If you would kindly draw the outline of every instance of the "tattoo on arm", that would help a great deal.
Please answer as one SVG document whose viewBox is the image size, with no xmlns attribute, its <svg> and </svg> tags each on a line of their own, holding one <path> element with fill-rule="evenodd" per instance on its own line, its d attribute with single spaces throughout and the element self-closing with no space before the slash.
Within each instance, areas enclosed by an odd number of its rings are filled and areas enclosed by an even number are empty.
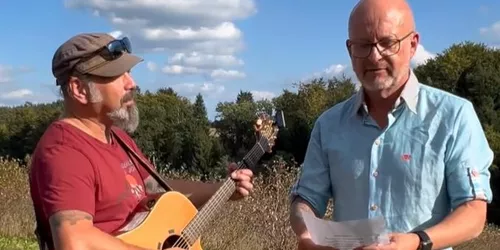
<svg viewBox="0 0 500 250">
<path fill-rule="evenodd" d="M 49 221 L 51 228 L 56 229 L 57 229 L 65 222 L 72 226 L 77 224 L 78 222 L 83 221 L 92 221 L 93 217 L 89 214 L 85 212 L 76 210 L 65 210 L 67 211 L 62 211 L 55 214 L 50 217 Z"/>
</svg>

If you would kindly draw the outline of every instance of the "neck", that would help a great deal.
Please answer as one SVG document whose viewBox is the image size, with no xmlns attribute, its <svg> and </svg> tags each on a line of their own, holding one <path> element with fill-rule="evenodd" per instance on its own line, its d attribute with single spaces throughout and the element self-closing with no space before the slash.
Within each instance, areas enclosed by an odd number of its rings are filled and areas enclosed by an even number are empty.
<svg viewBox="0 0 500 250">
<path fill-rule="evenodd" d="M 397 100 L 400 96 L 406 84 L 409 79 L 410 75 L 408 74 L 396 83 L 385 89 L 372 91 L 363 90 L 366 97 L 365 101 L 369 109 L 370 110 L 376 112 L 389 112 L 394 106 Z"/>
<path fill-rule="evenodd" d="M 62 117 L 62 121 L 69 123 L 91 136 L 104 143 L 110 143 L 110 130 L 111 126 L 103 123 L 97 118 L 92 117 L 80 116 L 72 112 L 65 112 Z"/>
</svg>

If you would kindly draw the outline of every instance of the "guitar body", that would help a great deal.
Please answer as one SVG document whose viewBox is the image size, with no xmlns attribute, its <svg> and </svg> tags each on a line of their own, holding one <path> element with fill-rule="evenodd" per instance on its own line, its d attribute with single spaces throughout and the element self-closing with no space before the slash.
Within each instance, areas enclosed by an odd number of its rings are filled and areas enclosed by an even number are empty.
<svg viewBox="0 0 500 250">
<path fill-rule="evenodd" d="M 236 190 L 236 185 L 232 179 L 228 177 L 202 208 L 199 212 L 196 208 L 186 196 L 176 191 L 170 191 L 145 198 L 134 211 L 132 218 L 128 219 L 125 226 L 112 235 L 122 240 L 127 243 L 148 249 L 162 250 L 172 248 L 176 248 L 194 250 L 202 250 L 200 240 L 201 236 L 208 228 L 210 223 L 223 208 L 223 204 L 227 201 Z M 270 152 L 279 129 L 269 116 L 262 112 L 254 127 L 257 133 L 258 140 L 238 165 L 238 169 L 245 167 L 251 167 L 255 166 L 262 155 L 267 152 Z"/>
<path fill-rule="evenodd" d="M 179 192 L 171 191 L 156 197 L 150 197 L 147 203 L 154 201 L 154 203 L 149 210 L 145 208 L 136 212 L 138 222 L 131 219 L 127 225 L 135 224 L 134 228 L 125 232 L 119 232 L 114 236 L 129 244 L 149 249 L 155 249 L 159 250 L 171 248 L 176 242 L 180 238 L 184 244 L 174 247 L 179 247 L 183 249 L 196 250 L 202 250 L 200 240 L 201 239 L 197 238 L 192 246 L 187 245 L 188 239 L 184 240 L 181 236 L 182 231 L 190 221 L 194 218 L 198 211 L 188 198 Z"/>
</svg>

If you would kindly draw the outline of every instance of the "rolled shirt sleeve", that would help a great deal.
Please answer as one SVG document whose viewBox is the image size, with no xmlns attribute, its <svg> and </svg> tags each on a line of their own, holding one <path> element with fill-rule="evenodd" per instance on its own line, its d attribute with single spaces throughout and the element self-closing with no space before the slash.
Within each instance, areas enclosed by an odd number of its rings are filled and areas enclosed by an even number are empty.
<svg viewBox="0 0 500 250">
<path fill-rule="evenodd" d="M 315 123 L 310 138 L 306 152 L 305 157 L 301 171 L 296 181 L 290 191 L 290 198 L 292 202 L 296 195 L 309 202 L 315 212 L 319 216 L 324 216 L 328 202 L 332 195 L 331 188 L 330 171 L 329 169 L 328 158 L 322 147 L 321 140 L 321 124 L 319 118 Z"/>
<path fill-rule="evenodd" d="M 493 152 L 489 145 L 478 117 L 471 102 L 467 101 L 458 112 L 452 133 L 452 137 L 447 146 L 447 153 L 445 157 L 446 165 L 447 188 L 451 206 L 454 210 L 463 203 L 472 200 L 484 200 L 491 204 L 492 198 L 492 191 L 490 185 L 490 175 L 489 168 L 493 160 Z"/>
</svg>

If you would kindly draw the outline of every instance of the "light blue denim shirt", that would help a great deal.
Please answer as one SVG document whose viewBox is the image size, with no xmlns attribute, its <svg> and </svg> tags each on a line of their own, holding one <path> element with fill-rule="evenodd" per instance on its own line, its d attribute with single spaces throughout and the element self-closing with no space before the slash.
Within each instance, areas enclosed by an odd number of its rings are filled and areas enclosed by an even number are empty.
<svg viewBox="0 0 500 250">
<path fill-rule="evenodd" d="M 488 169 L 493 160 L 493 155 L 473 106 L 468 100 L 420 83 L 412 71 L 411 76 L 395 108 L 388 116 L 389 124 L 385 129 L 380 129 L 372 118 L 368 115 L 361 91 L 344 101 L 332 107 L 320 115 L 314 125 L 299 178 L 291 189 L 291 199 L 297 194 L 309 202 L 319 215 L 324 215 L 329 197 L 334 199 L 334 221 L 341 221 L 363 219 L 384 216 L 389 232 L 409 232 L 428 228 L 440 222 L 455 208 L 464 202 L 479 198 L 491 203 L 492 193 L 489 183 L 490 175 Z"/>
</svg>

